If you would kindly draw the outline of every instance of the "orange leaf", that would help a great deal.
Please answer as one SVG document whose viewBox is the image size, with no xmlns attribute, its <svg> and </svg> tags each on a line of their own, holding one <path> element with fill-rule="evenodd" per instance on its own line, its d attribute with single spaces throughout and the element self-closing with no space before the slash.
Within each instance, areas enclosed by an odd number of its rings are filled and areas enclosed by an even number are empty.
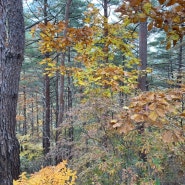
<svg viewBox="0 0 185 185">
<path fill-rule="evenodd" d="M 154 103 L 152 103 L 148 106 L 149 110 L 155 110 L 156 108 L 156 104 Z"/>
<path fill-rule="evenodd" d="M 162 4 L 167 0 L 159 0 L 159 3 Z"/>
<path fill-rule="evenodd" d="M 140 122 L 144 121 L 143 116 L 142 114 L 134 114 L 131 116 L 132 117 L 130 118 L 136 122 Z"/>
<path fill-rule="evenodd" d="M 171 48 L 171 43 L 172 42 L 168 41 L 166 47 L 167 50 Z"/>
<path fill-rule="evenodd" d="M 168 143 L 173 142 L 173 133 L 170 131 L 165 131 L 167 132 L 163 133 L 162 138 L 165 143 Z"/>
<path fill-rule="evenodd" d="M 131 123 L 126 123 L 128 124 L 124 124 L 119 130 L 120 134 L 121 133 L 127 134 L 127 133 L 135 128 Z"/>
<path fill-rule="evenodd" d="M 148 31 L 152 30 L 153 26 L 153 21 L 149 23 L 148 27 Z"/>
<path fill-rule="evenodd" d="M 185 117 L 185 111 L 184 111 L 179 115 Z"/>
<path fill-rule="evenodd" d="M 157 112 L 158 116 L 163 117 L 165 116 L 165 111 L 166 110 L 157 108 L 156 110 L 156 114 Z"/>
<path fill-rule="evenodd" d="M 110 125 L 111 124 L 113 125 L 117 123 L 117 120 L 114 119 L 110 121 Z"/>
</svg>

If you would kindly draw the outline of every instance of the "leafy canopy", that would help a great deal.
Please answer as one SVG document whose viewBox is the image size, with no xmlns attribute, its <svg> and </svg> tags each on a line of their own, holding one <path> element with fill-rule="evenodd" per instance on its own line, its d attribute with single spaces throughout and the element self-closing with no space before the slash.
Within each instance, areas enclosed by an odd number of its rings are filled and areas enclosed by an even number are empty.
<svg viewBox="0 0 185 185">
<path fill-rule="evenodd" d="M 175 45 L 178 41 L 182 39 L 185 33 L 185 25 L 184 27 L 185 19 L 185 1 L 183 0 L 158 0 L 157 3 L 153 4 L 152 1 L 148 0 L 125 0 L 122 4 L 117 10 L 117 12 L 120 12 L 123 19 L 127 19 L 130 23 L 134 23 L 145 22 L 147 19 L 150 23 L 148 25 L 148 30 L 150 30 L 155 27 L 158 28 L 162 29 L 166 32 L 167 44 L 167 49 L 171 48 L 171 46 Z"/>
</svg>

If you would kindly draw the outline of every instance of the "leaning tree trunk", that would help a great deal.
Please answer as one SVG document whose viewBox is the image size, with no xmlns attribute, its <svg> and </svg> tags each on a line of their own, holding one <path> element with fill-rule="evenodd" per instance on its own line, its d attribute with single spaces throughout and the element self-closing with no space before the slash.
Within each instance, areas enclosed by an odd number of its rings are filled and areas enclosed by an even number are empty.
<svg viewBox="0 0 185 185">
<path fill-rule="evenodd" d="M 21 67 L 23 59 L 24 47 L 24 24 L 23 15 L 22 0 L 0 0 L 0 185 L 12 185 L 13 178 L 18 178 L 19 174 L 19 168 L 20 164 L 19 157 L 19 144 L 15 134 L 16 118 L 16 110 L 18 95 L 18 90 L 20 75 Z"/>
</svg>

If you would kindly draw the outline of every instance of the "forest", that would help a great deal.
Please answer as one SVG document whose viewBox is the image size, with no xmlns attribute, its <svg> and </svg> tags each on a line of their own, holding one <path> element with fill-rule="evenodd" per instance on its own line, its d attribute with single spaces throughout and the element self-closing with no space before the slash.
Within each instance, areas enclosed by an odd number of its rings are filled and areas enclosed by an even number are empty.
<svg viewBox="0 0 185 185">
<path fill-rule="evenodd" d="M 0 0 L 0 185 L 185 185 L 185 50 L 185 0 L 179 0 L 57 0 Z"/>
</svg>

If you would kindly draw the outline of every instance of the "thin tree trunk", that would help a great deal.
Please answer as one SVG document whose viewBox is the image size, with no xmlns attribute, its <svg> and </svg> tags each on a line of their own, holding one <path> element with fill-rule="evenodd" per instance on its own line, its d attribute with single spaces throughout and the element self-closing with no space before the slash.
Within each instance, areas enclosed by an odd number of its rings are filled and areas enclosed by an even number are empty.
<svg viewBox="0 0 185 185">
<path fill-rule="evenodd" d="M 33 137 L 34 131 L 34 94 L 32 93 L 31 107 L 31 134 Z"/>
<path fill-rule="evenodd" d="M 64 93 L 64 86 L 65 80 L 64 75 L 60 74 L 59 73 L 59 77 L 58 94 L 58 102 L 59 100 L 58 107 L 58 118 L 57 125 L 60 126 L 62 124 L 63 120 L 64 112 L 65 108 Z M 64 39 L 66 38 L 67 34 L 67 30 L 69 22 L 69 13 L 72 0 L 67 0 L 66 4 L 65 13 L 65 23 L 64 36 L 63 34 Z M 61 58 L 61 63 L 60 61 L 61 66 L 65 66 L 65 62 L 66 52 L 65 50 L 59 57 L 60 60 Z M 58 129 L 56 132 L 56 143 L 59 139 L 60 132 Z M 56 163 L 61 162 L 59 161 L 63 160 L 62 157 L 57 157 L 56 159 Z"/>
<path fill-rule="evenodd" d="M 45 115 L 43 125 L 43 152 L 45 156 L 49 151 L 50 149 L 50 80 L 48 74 L 45 74 L 44 78 L 45 96 Z M 44 22 L 46 26 L 48 22 L 47 17 L 47 12 L 48 4 L 47 0 L 44 0 L 44 18 L 45 16 Z M 47 52 L 45 55 L 45 58 L 48 58 L 49 56 L 49 55 Z"/>
<path fill-rule="evenodd" d="M 73 147 L 72 143 L 74 140 L 74 132 L 73 123 L 71 120 L 70 124 L 70 128 L 69 126 L 68 133 L 69 143 L 70 143 L 68 147 L 68 158 L 71 159 L 72 159 L 73 155 L 72 157 L 72 147 Z M 67 105 L 67 109 L 69 112 L 72 107 L 72 97 L 71 82 L 71 77 L 68 73 L 67 79 L 68 81 L 67 96 L 67 101 L 68 101 Z M 71 61 L 70 51 L 70 47 L 69 46 L 68 53 L 68 63 L 72 62 Z"/>
<path fill-rule="evenodd" d="M 37 126 L 36 130 L 37 132 L 37 136 L 39 133 L 39 111 L 38 102 L 39 104 L 38 99 L 38 95 L 36 92 L 36 101 L 35 99 L 36 103 L 36 120 Z"/>
<path fill-rule="evenodd" d="M 147 22 L 141 22 L 139 28 L 139 57 L 141 61 L 141 64 L 139 70 L 146 70 L 147 66 Z M 148 89 L 147 79 L 147 75 L 145 74 L 141 74 L 138 79 L 138 88 L 142 90 L 140 91 L 147 91 Z"/>
<path fill-rule="evenodd" d="M 177 56 L 179 56 L 178 63 L 178 70 L 177 83 L 177 87 L 181 88 L 180 87 L 182 82 L 182 64 L 183 66 L 182 61 L 183 50 L 182 41 L 182 37 L 180 40 L 180 41 L 179 55 Z"/>
<path fill-rule="evenodd" d="M 56 83 L 55 81 L 56 85 L 55 93 L 56 97 L 56 103 L 55 110 L 56 108 L 55 113 L 56 120 L 55 123 L 55 127 L 58 128 L 59 124 L 58 125 L 59 118 L 58 120 L 59 110 L 59 93 L 58 89 L 60 88 L 58 88 L 59 82 L 59 73 L 57 70 L 56 75 Z M 58 140 L 58 132 L 56 132 L 55 139 L 56 144 Z M 58 56 L 57 58 L 57 64 L 58 62 Z"/>
<path fill-rule="evenodd" d="M 24 33 L 24 28 L 23 9 L 21 0 L 0 0 L 0 185 L 13 185 L 13 178 L 17 179 L 19 175 L 20 170 L 19 169 L 20 165 L 19 154 L 19 144 L 15 134 L 16 122 L 16 111 L 18 95 L 18 90 L 20 77 L 20 73 L 23 60 L 24 50 L 24 40 L 25 42 Z"/>
<path fill-rule="evenodd" d="M 145 22 L 140 22 L 139 33 L 139 57 L 141 61 L 141 64 L 139 70 L 146 70 L 147 66 L 147 21 Z M 138 79 L 138 88 L 142 91 L 147 91 L 148 89 L 147 79 L 147 75 L 145 74 L 141 74 Z M 143 134 L 145 128 L 145 124 L 146 123 L 142 122 L 138 125 L 137 129 L 139 134 Z M 147 160 L 147 156 L 144 149 L 144 151 L 140 151 L 139 154 L 140 157 L 143 162 L 146 162 Z"/>
<path fill-rule="evenodd" d="M 59 107 L 58 122 L 58 126 L 63 122 L 64 110 L 65 105 L 63 104 L 65 103 L 64 100 L 64 84 L 65 78 L 64 80 L 64 75 L 60 74 L 59 79 L 59 84 L 58 89 L 59 87 L 58 91 L 59 95 Z M 69 13 L 70 7 L 72 0 L 67 0 L 66 4 L 65 15 L 65 23 L 66 25 L 64 31 L 64 39 L 67 35 L 67 31 L 69 19 Z M 64 51 L 61 55 L 61 66 L 65 66 L 65 61 L 66 51 Z M 56 135 L 56 141 L 58 141 L 58 138 L 60 133 L 57 130 Z"/>
<path fill-rule="evenodd" d="M 104 31 L 104 38 L 107 38 L 108 36 L 108 0 L 103 0 L 103 4 L 104 14 L 104 29 L 103 27 Z M 107 43 L 105 43 L 103 50 L 104 50 L 105 58 L 105 63 L 108 63 L 108 55 L 109 49 Z"/>
<path fill-rule="evenodd" d="M 23 126 L 23 135 L 26 135 L 27 133 L 27 102 L 26 91 L 26 87 L 24 84 L 23 91 L 23 113 L 24 117 Z"/>
</svg>

